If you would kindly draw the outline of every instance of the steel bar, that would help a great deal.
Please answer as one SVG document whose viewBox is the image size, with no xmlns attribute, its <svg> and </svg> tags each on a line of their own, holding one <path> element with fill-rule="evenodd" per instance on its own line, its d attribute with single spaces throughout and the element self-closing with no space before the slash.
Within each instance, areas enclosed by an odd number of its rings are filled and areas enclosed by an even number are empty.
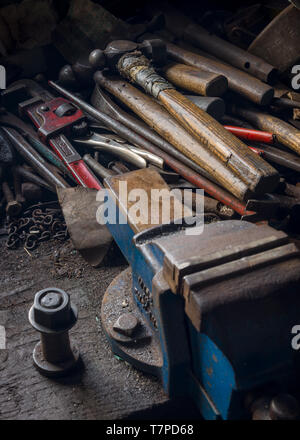
<svg viewBox="0 0 300 440">
<path fill-rule="evenodd" d="M 264 106 L 270 104 L 274 95 L 274 89 L 268 85 L 255 78 L 250 75 L 224 63 L 197 54 L 182 48 L 172 43 L 166 42 L 167 50 L 168 55 L 175 61 L 196 67 L 217 74 L 223 74 L 228 80 L 229 89 L 248 99 L 254 103 Z"/>
<path fill-rule="evenodd" d="M 104 179 L 112 176 L 116 174 L 103 166 L 98 162 L 94 159 L 93 159 L 91 155 L 87 154 L 86 153 L 83 157 L 83 159 L 97 175 L 103 179 Z"/>
<path fill-rule="evenodd" d="M 209 32 L 201 26 L 168 4 L 168 8 L 162 9 L 166 20 L 166 28 L 179 38 L 182 38 L 189 42 L 221 59 L 235 67 L 249 73 L 265 82 L 272 82 L 275 78 L 277 73 L 275 67 L 263 59 L 244 50 L 228 42 Z"/>
<path fill-rule="evenodd" d="M 3 127 L 3 129 L 14 146 L 19 153 L 31 166 L 35 168 L 38 173 L 55 189 L 56 185 L 58 187 L 65 188 L 69 187 L 65 180 L 58 175 L 54 174 L 51 170 L 46 162 L 20 134 L 15 129 L 11 128 L 7 128 Z"/>
<path fill-rule="evenodd" d="M 24 167 L 19 165 L 18 165 L 14 167 L 15 171 L 15 172 L 28 181 L 32 182 L 41 187 L 46 189 L 51 192 L 56 193 L 55 189 L 40 177 L 38 175 L 34 174 Z"/>
</svg>

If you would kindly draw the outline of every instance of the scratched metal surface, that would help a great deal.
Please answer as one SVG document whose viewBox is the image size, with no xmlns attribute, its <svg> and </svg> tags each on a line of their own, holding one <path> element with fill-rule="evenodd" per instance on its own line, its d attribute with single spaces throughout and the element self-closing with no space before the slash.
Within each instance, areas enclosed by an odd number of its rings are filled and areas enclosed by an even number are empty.
<svg viewBox="0 0 300 440">
<path fill-rule="evenodd" d="M 57 246 L 50 242 L 43 243 L 30 257 L 24 250 L 8 251 L 5 247 L 3 237 L 0 241 L 0 324 L 6 327 L 7 345 L 6 350 L 0 350 L 0 419 L 108 419 L 158 417 L 175 418 L 186 415 L 195 418 L 196 411 L 180 401 L 170 402 L 162 390 L 157 379 L 137 371 L 129 365 L 113 356 L 102 330 L 100 320 L 100 306 L 103 294 L 111 281 L 125 267 L 124 260 L 115 253 L 105 267 L 94 269 L 89 267 L 69 243 Z M 35 294 L 40 288 L 55 286 L 67 290 L 79 309 L 79 321 L 70 333 L 80 348 L 85 368 L 81 375 L 77 374 L 71 376 L 67 379 L 51 380 L 40 375 L 32 365 L 32 351 L 40 336 L 30 326 L 27 315 Z"/>
</svg>

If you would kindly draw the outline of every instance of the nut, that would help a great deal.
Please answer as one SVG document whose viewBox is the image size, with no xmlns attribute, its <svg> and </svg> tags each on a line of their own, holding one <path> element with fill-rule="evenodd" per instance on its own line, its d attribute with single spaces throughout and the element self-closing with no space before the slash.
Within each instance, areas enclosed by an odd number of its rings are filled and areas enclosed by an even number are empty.
<svg viewBox="0 0 300 440">
<path fill-rule="evenodd" d="M 18 201 L 14 200 L 7 203 L 6 210 L 7 214 L 11 217 L 17 216 L 21 211 L 22 210 L 22 206 Z"/>
<path fill-rule="evenodd" d="M 40 291 L 35 295 L 34 302 L 30 315 L 33 326 L 40 331 L 40 327 L 55 331 L 61 331 L 70 328 L 73 324 L 76 317 L 76 308 L 75 310 L 71 307 L 69 294 L 60 289 L 54 288 L 48 288 Z"/>
</svg>

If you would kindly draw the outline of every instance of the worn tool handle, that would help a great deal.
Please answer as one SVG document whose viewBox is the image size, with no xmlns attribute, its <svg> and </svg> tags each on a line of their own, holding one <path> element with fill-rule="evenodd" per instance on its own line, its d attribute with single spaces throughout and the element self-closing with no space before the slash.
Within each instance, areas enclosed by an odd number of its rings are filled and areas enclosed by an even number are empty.
<svg viewBox="0 0 300 440">
<path fill-rule="evenodd" d="M 171 43 L 166 42 L 168 56 L 177 62 L 182 63 L 202 69 L 212 73 L 224 75 L 227 79 L 229 88 L 244 97 L 256 104 L 264 106 L 270 104 L 274 95 L 274 89 L 268 85 L 248 74 L 227 64 L 203 56 L 189 51 Z"/>
<path fill-rule="evenodd" d="M 197 165 L 190 159 L 180 152 L 176 147 L 172 149 L 172 143 L 166 142 L 162 150 L 118 121 L 103 113 L 93 107 L 67 90 L 53 82 L 48 82 L 52 87 L 64 96 L 65 96 L 79 106 L 86 112 L 102 123 L 104 123 L 114 131 L 127 140 L 142 146 L 149 151 L 161 157 L 170 168 L 196 186 L 205 190 L 205 192 L 233 209 L 242 216 L 249 218 L 249 221 L 255 221 L 255 213 L 247 210 L 246 204 L 242 200 L 249 198 L 249 190 L 242 181 L 242 190 L 238 190 L 239 197 L 234 197 L 231 193 L 230 189 L 227 191 L 216 184 L 213 177 L 213 174 L 209 175 L 207 171 Z M 187 146 L 198 142 L 184 130 L 162 107 L 145 95 L 143 95 L 156 105 L 156 109 L 162 110 L 167 117 L 165 122 L 169 120 L 170 132 L 174 131 L 173 124 L 177 124 L 180 130 L 184 132 L 185 136 L 188 136 L 187 142 Z M 224 188 L 230 187 L 225 180 Z M 155 108 L 152 112 L 150 105 L 150 113 L 155 113 Z M 213 181 L 205 175 L 212 176 Z M 103 74 L 97 72 L 96 77 Z M 120 172 L 116 168 L 115 172 Z M 200 171 L 195 172 L 198 168 Z M 204 170 L 206 174 L 202 174 Z M 194 165 L 189 166 L 189 163 Z"/>
<path fill-rule="evenodd" d="M 207 113 L 200 109 L 192 102 L 174 89 L 167 89 L 160 92 L 159 98 L 167 110 L 193 135 L 214 154 L 221 160 L 247 184 L 253 192 L 262 193 L 272 191 L 278 183 L 279 177 L 277 171 L 258 156 L 253 153 L 247 146 L 225 129 Z"/>
<path fill-rule="evenodd" d="M 206 71 L 195 67 L 177 63 L 169 63 L 162 69 L 165 77 L 171 82 L 177 86 L 185 90 L 205 96 L 221 96 L 228 90 L 228 81 L 225 76 Z"/>
<path fill-rule="evenodd" d="M 118 61 L 117 67 L 122 76 L 129 79 L 144 88 L 144 90 L 159 100 L 170 113 L 194 136 L 201 142 L 204 147 L 208 149 L 222 161 L 238 176 L 246 183 L 253 192 L 258 193 L 263 193 L 271 191 L 275 188 L 279 180 L 279 176 L 276 170 L 259 157 L 254 154 L 240 140 L 224 129 L 222 125 L 205 112 L 198 107 L 191 101 L 175 90 L 173 85 L 157 74 L 148 60 L 138 52 L 135 51 L 124 54 Z"/>
<path fill-rule="evenodd" d="M 221 184 L 233 194 L 242 200 L 248 197 L 250 194 L 246 184 L 228 168 L 225 164 L 220 161 L 204 146 L 186 131 L 170 114 L 151 98 L 146 95 L 125 81 L 117 78 L 111 78 L 104 76 L 101 72 L 97 72 L 94 77 L 96 82 L 120 100 L 139 116 L 153 129 L 174 146 L 179 151 L 202 167 Z"/>
<path fill-rule="evenodd" d="M 92 171 L 84 162 L 81 157 L 73 147 L 66 137 L 62 134 L 58 134 L 50 139 L 49 143 L 56 153 L 61 159 L 70 171 L 78 183 L 82 186 L 88 188 L 100 189 L 102 188 L 99 181 Z"/>
<path fill-rule="evenodd" d="M 248 107 L 232 105 L 232 111 L 236 114 L 242 117 L 258 128 L 264 130 L 268 131 L 274 134 L 279 142 L 291 149 L 300 155 L 300 131 L 288 123 L 276 117 L 266 113 L 258 110 L 254 108 L 248 108 Z"/>
</svg>

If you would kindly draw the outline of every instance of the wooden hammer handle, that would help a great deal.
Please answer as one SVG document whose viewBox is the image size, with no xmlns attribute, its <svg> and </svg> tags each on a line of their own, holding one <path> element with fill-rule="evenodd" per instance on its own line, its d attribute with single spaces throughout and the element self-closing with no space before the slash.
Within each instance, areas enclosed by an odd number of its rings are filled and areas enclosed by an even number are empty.
<svg viewBox="0 0 300 440">
<path fill-rule="evenodd" d="M 170 63 L 163 67 L 164 75 L 170 82 L 183 89 L 204 96 L 212 96 L 216 97 L 221 96 L 227 91 L 228 83 L 226 76 L 205 71 L 195 67 L 177 63 Z"/>
</svg>

